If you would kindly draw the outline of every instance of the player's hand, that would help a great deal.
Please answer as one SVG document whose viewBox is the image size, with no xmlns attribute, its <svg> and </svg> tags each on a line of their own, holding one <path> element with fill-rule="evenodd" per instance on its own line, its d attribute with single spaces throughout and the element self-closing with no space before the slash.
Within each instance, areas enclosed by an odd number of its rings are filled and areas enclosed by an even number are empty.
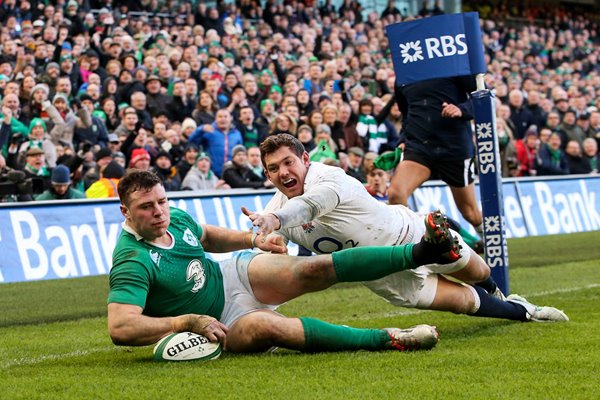
<svg viewBox="0 0 600 400">
<path fill-rule="evenodd" d="M 265 238 L 272 232 L 281 228 L 281 224 L 279 219 L 275 215 L 270 213 L 266 214 L 261 214 L 250 211 L 246 207 L 242 207 L 242 212 L 249 217 L 253 224 L 253 226 L 257 227 L 258 229 L 257 233 Z"/>
<path fill-rule="evenodd" d="M 287 254 L 288 250 L 282 236 L 278 235 L 272 235 L 266 236 L 258 234 L 255 241 L 256 247 L 263 251 L 268 252 L 282 254 Z"/>
<path fill-rule="evenodd" d="M 442 117 L 449 118 L 458 118 L 462 117 L 462 113 L 461 109 L 457 106 L 456 105 L 444 102 L 442 105 L 442 111 L 441 113 Z"/>
<path fill-rule="evenodd" d="M 188 314 L 174 317 L 172 321 L 172 329 L 176 332 L 193 332 L 204 336 L 212 342 L 219 342 L 223 343 L 228 330 L 226 326 L 214 318 L 206 315 Z"/>
</svg>

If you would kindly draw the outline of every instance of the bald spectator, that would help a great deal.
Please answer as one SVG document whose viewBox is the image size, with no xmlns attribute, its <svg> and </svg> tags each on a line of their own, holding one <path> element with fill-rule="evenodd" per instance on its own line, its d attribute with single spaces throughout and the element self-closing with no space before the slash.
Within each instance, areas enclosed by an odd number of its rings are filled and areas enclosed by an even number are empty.
<svg viewBox="0 0 600 400">
<path fill-rule="evenodd" d="M 527 103 L 526 107 L 532 115 L 532 124 L 537 126 L 538 128 L 546 125 L 547 114 L 540 105 L 541 101 L 541 95 L 539 91 L 535 89 L 528 90 Z"/>
<path fill-rule="evenodd" d="M 131 96 L 131 105 L 135 110 L 141 123 L 141 125 L 151 130 L 153 126 L 152 117 L 147 109 L 146 97 L 145 93 L 141 91 L 136 91 Z"/>
<path fill-rule="evenodd" d="M 526 132 L 530 126 L 534 124 L 534 119 L 532 114 L 527 107 L 524 106 L 524 100 L 522 92 L 517 89 L 509 91 L 509 104 L 511 113 L 510 118 L 515 127 L 515 131 L 513 133 L 515 139 L 520 139 L 524 138 Z"/>
</svg>

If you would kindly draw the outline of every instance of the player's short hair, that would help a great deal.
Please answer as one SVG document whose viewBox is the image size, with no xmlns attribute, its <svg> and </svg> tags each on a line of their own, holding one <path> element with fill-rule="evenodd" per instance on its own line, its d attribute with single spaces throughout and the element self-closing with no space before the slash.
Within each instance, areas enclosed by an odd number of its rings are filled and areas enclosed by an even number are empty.
<svg viewBox="0 0 600 400">
<path fill-rule="evenodd" d="M 162 185 L 162 182 L 156 173 L 149 171 L 134 169 L 129 169 L 124 176 L 120 180 L 117 189 L 121 204 L 128 206 L 130 199 L 130 195 L 134 192 L 142 190 L 145 191 L 150 191 L 158 184 Z"/>
<path fill-rule="evenodd" d="M 290 148 L 293 153 L 301 158 L 305 151 L 303 144 L 295 137 L 289 134 L 277 134 L 268 137 L 260 144 L 261 158 L 262 164 L 266 169 L 265 158 L 266 156 L 275 152 L 280 148 L 285 146 Z"/>
</svg>

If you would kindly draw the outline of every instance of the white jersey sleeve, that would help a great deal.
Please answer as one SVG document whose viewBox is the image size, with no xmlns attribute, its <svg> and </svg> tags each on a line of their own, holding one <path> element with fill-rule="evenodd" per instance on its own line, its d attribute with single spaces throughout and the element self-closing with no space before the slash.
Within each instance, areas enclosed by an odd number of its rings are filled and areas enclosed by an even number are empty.
<svg viewBox="0 0 600 400">
<path fill-rule="evenodd" d="M 347 195 L 347 188 L 343 187 L 343 182 L 346 175 L 342 169 L 328 166 L 320 163 L 311 163 L 304 184 L 304 194 L 288 200 L 282 193 L 278 191 L 275 197 L 270 201 L 265 210 L 274 214 L 279 218 L 282 228 L 289 228 L 301 225 L 311 221 L 334 210 Z"/>
</svg>

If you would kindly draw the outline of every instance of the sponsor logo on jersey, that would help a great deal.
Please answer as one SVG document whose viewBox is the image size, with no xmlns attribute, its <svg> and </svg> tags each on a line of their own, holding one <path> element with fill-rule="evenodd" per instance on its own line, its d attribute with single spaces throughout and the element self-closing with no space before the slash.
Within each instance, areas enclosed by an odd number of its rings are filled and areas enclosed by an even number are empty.
<svg viewBox="0 0 600 400">
<path fill-rule="evenodd" d="M 149 254 L 152 260 L 156 265 L 158 268 L 161 260 L 161 255 L 157 251 L 149 250 Z"/>
<path fill-rule="evenodd" d="M 303 229 L 305 233 L 312 233 L 312 232 L 315 228 L 315 227 L 312 221 L 308 223 L 302 225 L 302 229 Z"/>
<path fill-rule="evenodd" d="M 197 247 L 198 245 L 198 241 L 196 237 L 191 231 L 188 227 L 184 232 L 183 236 L 183 240 L 188 244 L 193 247 Z"/>
<path fill-rule="evenodd" d="M 205 284 L 206 280 L 206 275 L 201 261 L 194 258 L 189 264 L 187 268 L 186 275 L 186 281 L 194 280 L 194 285 L 191 290 L 191 292 L 196 292 L 203 288 Z"/>
</svg>

